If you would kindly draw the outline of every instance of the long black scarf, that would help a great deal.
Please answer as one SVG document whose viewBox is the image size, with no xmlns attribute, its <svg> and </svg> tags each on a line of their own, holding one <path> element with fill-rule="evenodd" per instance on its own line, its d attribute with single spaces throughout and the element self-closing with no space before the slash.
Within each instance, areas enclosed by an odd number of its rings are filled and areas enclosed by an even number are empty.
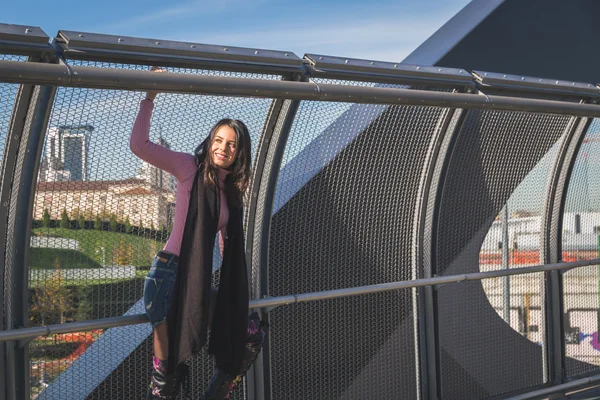
<svg viewBox="0 0 600 400">
<path fill-rule="evenodd" d="M 174 371 L 177 366 L 201 350 L 207 339 L 207 332 L 210 289 L 211 285 L 213 251 L 220 213 L 220 195 L 218 186 L 204 183 L 202 164 L 200 164 L 193 184 L 183 237 L 173 303 L 167 317 L 169 337 L 169 371 Z M 221 268 L 216 306 L 211 329 L 209 353 L 214 355 L 217 366 L 234 377 L 241 368 L 247 334 L 248 308 L 249 296 L 242 218 L 242 207 L 237 205 L 232 196 L 228 196 L 229 212 L 229 220 L 227 226 L 227 238 L 224 238 L 223 260 Z M 225 179 L 226 193 L 232 193 L 230 179 Z"/>
</svg>

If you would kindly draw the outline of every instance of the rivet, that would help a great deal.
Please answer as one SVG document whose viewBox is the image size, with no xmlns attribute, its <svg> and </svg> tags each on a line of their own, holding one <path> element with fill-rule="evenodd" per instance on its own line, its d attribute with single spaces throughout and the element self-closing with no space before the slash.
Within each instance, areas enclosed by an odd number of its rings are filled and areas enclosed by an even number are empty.
<svg viewBox="0 0 600 400">
<path fill-rule="evenodd" d="M 539 78 L 539 82 L 542 82 L 544 80 L 540 79 Z"/>
<path fill-rule="evenodd" d="M 118 38 L 118 42 L 123 42 L 123 39 L 122 38 Z"/>
<path fill-rule="evenodd" d="M 418 66 L 415 68 L 418 70 L 420 70 L 420 67 Z"/>
<path fill-rule="evenodd" d="M 255 54 L 259 54 L 259 51 L 257 50 L 256 49 Z"/>
<path fill-rule="evenodd" d="M 229 51 L 229 49 L 225 47 L 223 50 L 225 51 Z"/>
<path fill-rule="evenodd" d="M 196 46 L 194 45 L 189 46 L 192 48 L 196 48 Z"/>
<path fill-rule="evenodd" d="M 32 31 L 28 28 L 26 28 L 25 31 L 25 33 L 29 33 Z"/>
<path fill-rule="evenodd" d="M 5 201 L 3 204 L 4 207 L 7 207 L 8 205 L 7 201 L 6 203 Z"/>
<path fill-rule="evenodd" d="M 289 53 L 284 53 L 285 56 L 289 56 Z"/>
<path fill-rule="evenodd" d="M 156 45 L 160 45 L 161 43 L 157 41 L 158 42 L 155 42 Z"/>
<path fill-rule="evenodd" d="M 439 70 L 438 68 L 438 72 L 441 72 L 442 71 L 441 67 Z"/>
<path fill-rule="evenodd" d="M 484 73 L 484 76 L 487 76 L 488 74 L 489 73 Z"/>
<path fill-rule="evenodd" d="M 78 36 L 84 38 L 82 37 L 86 37 L 82 34 L 79 34 Z"/>
<path fill-rule="evenodd" d="M 559 84 L 559 81 L 556 81 L 556 84 Z"/>
<path fill-rule="evenodd" d="M 349 60 L 345 60 L 345 64 L 348 64 Z"/>
<path fill-rule="evenodd" d="M 574 81 L 572 84 L 573 85 L 575 85 Z"/>
<path fill-rule="evenodd" d="M 369 63 L 372 65 L 374 65 L 374 62 Z"/>
<path fill-rule="evenodd" d="M 526 77 L 522 77 L 521 80 L 524 80 L 525 78 Z"/>
<path fill-rule="evenodd" d="M 323 60 L 323 57 L 319 57 L 319 60 Z"/>
<path fill-rule="evenodd" d="M 397 68 L 397 64 L 394 64 L 394 68 Z"/>
<path fill-rule="evenodd" d="M 505 78 L 507 78 L 507 75 L 502 76 Z"/>
</svg>

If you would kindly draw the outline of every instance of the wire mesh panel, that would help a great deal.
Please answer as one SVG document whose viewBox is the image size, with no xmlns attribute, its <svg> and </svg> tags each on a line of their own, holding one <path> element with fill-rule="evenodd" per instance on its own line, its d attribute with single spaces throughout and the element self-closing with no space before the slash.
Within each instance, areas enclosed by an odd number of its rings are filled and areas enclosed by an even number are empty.
<svg viewBox="0 0 600 400">
<path fill-rule="evenodd" d="M 144 313 L 141 299 L 144 279 L 156 252 L 163 247 L 170 233 L 176 201 L 177 181 L 173 176 L 136 157 L 129 149 L 129 138 L 143 95 L 137 92 L 72 88 L 58 88 L 45 140 L 34 202 L 34 223 L 30 249 L 30 318 L 33 325 L 86 320 L 130 314 Z M 58 337 L 51 343 L 35 340 L 30 345 L 31 375 L 41 368 L 45 373 L 32 384 L 32 395 L 39 391 L 39 399 L 64 398 L 67 382 L 76 381 L 88 391 L 82 395 L 92 398 L 144 398 L 149 376 L 150 360 L 149 328 L 123 327 L 95 333 L 89 346 L 73 348 L 64 341 L 77 339 Z M 192 153 L 219 119 L 229 117 L 243 120 L 249 128 L 254 150 L 272 100 L 174 94 L 162 94 L 157 97 L 151 121 L 150 140 L 174 151 Z M 204 355 L 192 363 L 192 386 L 200 395 L 212 372 L 212 361 Z M 278 79 L 274 76 L 179 69 L 170 69 L 170 73 L 184 73 Z M 149 67 L 86 62 L 71 62 L 76 65 L 110 68 L 145 69 Z M 112 351 L 112 357 L 93 375 L 87 369 L 104 362 L 104 353 Z"/>
<path fill-rule="evenodd" d="M 411 263 L 412 226 L 420 177 L 430 142 L 444 112 L 439 108 L 336 104 L 304 102 L 300 107 L 285 150 L 284 165 L 279 174 L 269 246 L 268 293 L 273 296 L 311 292 L 411 279 L 415 276 Z M 393 292 L 296 305 L 270 311 L 271 376 L 273 399 L 417 398 L 415 319 L 412 291 Z"/>
<path fill-rule="evenodd" d="M 440 274 L 451 275 L 503 268 L 498 233 L 502 235 L 502 223 L 494 222 L 509 198 L 509 230 L 512 223 L 514 232 L 509 235 L 507 267 L 539 264 L 540 224 L 539 220 L 545 194 L 547 173 L 544 169 L 554 158 L 556 151 L 552 149 L 562 137 L 569 123 L 569 117 L 511 112 L 472 111 L 467 115 L 455 142 L 441 199 L 437 240 L 437 267 Z M 483 284 L 449 285 L 438 293 L 439 337 L 442 355 L 441 366 L 442 396 L 449 399 L 484 398 L 544 383 L 543 324 L 543 279 L 538 276 L 494 280 Z M 508 313 L 504 313 L 506 288 L 510 288 Z M 494 341 L 495 346 L 489 346 L 490 339 Z"/>
<path fill-rule="evenodd" d="M 568 190 L 563 218 L 562 237 L 562 261 L 573 261 L 600 258 L 600 186 L 597 177 L 600 172 L 600 120 L 594 120 L 584 138 L 576 159 L 568 185 Z M 600 308 L 599 304 L 600 266 L 590 266 L 569 271 L 563 274 L 565 345 L 566 356 L 585 363 L 567 363 L 567 376 L 575 376 L 599 370 L 600 363 L 600 345 L 598 340 Z"/>
</svg>

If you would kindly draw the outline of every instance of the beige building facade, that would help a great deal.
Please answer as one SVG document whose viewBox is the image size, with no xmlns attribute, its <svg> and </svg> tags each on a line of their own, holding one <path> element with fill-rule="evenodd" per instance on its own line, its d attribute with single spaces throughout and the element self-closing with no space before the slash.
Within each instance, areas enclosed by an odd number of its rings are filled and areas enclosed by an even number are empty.
<svg viewBox="0 0 600 400">
<path fill-rule="evenodd" d="M 106 220 L 113 213 L 121 223 L 128 217 L 132 226 L 155 227 L 169 227 L 172 223 L 175 195 L 173 191 L 156 187 L 141 179 L 128 179 L 113 181 L 74 181 L 52 182 L 38 182 L 34 201 L 33 216 L 36 220 L 41 220 L 45 209 L 47 209 L 52 219 L 59 219 L 64 208 L 72 220 L 82 214 L 87 221 L 94 220 L 97 215 Z"/>
</svg>

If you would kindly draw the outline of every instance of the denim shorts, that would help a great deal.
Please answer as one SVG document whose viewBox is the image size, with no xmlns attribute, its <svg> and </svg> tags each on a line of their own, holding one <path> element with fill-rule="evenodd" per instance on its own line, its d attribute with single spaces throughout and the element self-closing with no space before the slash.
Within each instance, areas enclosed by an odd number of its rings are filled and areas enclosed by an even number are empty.
<svg viewBox="0 0 600 400">
<path fill-rule="evenodd" d="M 156 326 L 166 322 L 167 313 L 171 304 L 179 261 L 178 256 L 164 251 L 159 251 L 155 257 L 145 281 L 144 288 L 144 306 L 150 322 L 152 326 Z"/>
</svg>

